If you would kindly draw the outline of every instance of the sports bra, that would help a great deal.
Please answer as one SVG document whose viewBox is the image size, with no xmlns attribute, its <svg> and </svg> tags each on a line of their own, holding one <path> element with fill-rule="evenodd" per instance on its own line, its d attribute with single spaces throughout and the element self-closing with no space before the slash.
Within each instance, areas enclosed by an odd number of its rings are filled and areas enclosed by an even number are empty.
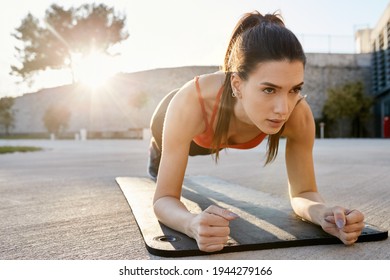
<svg viewBox="0 0 390 280">
<path fill-rule="evenodd" d="M 208 121 L 205 107 L 205 103 L 202 96 L 199 84 L 199 75 L 194 78 L 199 101 L 201 107 L 204 120 L 206 128 L 204 132 L 194 137 L 193 141 L 198 145 L 202 147 L 210 149 L 211 148 L 212 140 L 214 135 L 213 124 L 218 111 L 218 106 L 220 102 L 221 96 L 223 91 L 223 87 L 220 88 L 217 94 L 210 121 Z M 222 144 L 220 148 L 250 149 L 259 145 L 264 139 L 267 135 L 264 133 L 260 133 L 260 134 L 248 142 L 235 144 Z"/>
</svg>

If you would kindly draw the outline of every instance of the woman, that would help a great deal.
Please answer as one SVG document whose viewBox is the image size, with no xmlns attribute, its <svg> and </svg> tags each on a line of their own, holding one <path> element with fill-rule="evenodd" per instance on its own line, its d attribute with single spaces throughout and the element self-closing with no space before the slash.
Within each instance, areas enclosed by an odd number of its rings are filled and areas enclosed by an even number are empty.
<svg viewBox="0 0 390 280">
<path fill-rule="evenodd" d="M 238 218 L 236 214 L 213 205 L 198 214 L 190 213 L 180 201 L 181 190 L 189 155 L 213 154 L 217 162 L 220 149 L 228 148 L 248 149 L 258 146 L 268 135 L 268 144 L 266 164 L 271 163 L 277 155 L 279 138 L 286 137 L 286 165 L 288 174 L 291 205 L 296 214 L 305 219 L 321 226 L 323 230 L 337 237 L 345 244 L 353 244 L 361 233 L 364 217 L 357 209 L 352 211 L 338 206 L 330 206 L 324 202 L 317 190 L 313 165 L 312 152 L 315 135 L 315 127 L 311 111 L 301 92 L 304 79 L 304 68 L 306 59 L 301 45 L 293 33 L 287 29 L 279 16 L 270 14 L 264 16 L 256 12 L 243 15 L 234 30 L 225 56 L 223 71 L 200 76 L 186 83 L 180 90 L 172 92 L 160 103 L 151 121 L 152 137 L 150 151 L 149 172 L 151 176 L 156 177 L 156 189 L 154 199 L 154 210 L 158 219 L 167 226 L 184 233 L 196 240 L 200 250 L 211 252 L 221 250 L 229 237 L 229 221 Z"/>
</svg>

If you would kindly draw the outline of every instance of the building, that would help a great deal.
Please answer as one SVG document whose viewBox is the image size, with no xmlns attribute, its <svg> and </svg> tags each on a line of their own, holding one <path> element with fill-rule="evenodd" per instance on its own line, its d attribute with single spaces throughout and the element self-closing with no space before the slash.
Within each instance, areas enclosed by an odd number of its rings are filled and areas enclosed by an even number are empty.
<svg viewBox="0 0 390 280">
<path fill-rule="evenodd" d="M 381 137 L 390 138 L 390 2 L 374 28 L 370 29 L 358 30 L 355 35 L 357 51 L 361 53 L 371 53 L 371 93 L 375 99 L 375 106 L 374 110 L 375 114 L 376 132 L 376 136 Z"/>
</svg>

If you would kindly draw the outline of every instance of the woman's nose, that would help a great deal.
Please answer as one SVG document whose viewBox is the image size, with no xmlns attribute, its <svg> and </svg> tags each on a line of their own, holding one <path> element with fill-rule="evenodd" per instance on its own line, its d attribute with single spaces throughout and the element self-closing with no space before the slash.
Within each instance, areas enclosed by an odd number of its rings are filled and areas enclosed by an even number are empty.
<svg viewBox="0 0 390 280">
<path fill-rule="evenodd" d="M 274 108 L 274 113 L 282 116 L 286 116 L 288 114 L 289 110 L 289 105 L 288 98 L 285 96 L 278 96 L 275 101 Z"/>
</svg>

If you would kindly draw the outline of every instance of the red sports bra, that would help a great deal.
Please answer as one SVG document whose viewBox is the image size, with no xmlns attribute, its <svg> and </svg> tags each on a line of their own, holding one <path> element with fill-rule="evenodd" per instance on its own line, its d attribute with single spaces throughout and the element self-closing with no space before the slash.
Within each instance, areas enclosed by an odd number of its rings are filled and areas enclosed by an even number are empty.
<svg viewBox="0 0 390 280">
<path fill-rule="evenodd" d="M 223 90 L 223 87 L 221 87 L 217 94 L 211 117 L 209 122 L 207 118 L 207 112 L 206 114 L 205 104 L 201 92 L 199 84 L 199 79 L 198 75 L 195 79 L 195 84 L 198 95 L 199 102 L 201 106 L 206 128 L 203 133 L 194 137 L 193 141 L 198 145 L 202 147 L 210 149 L 211 148 L 212 140 L 214 135 L 213 124 L 218 111 L 218 107 Z M 250 149 L 259 145 L 267 135 L 264 133 L 260 133 L 260 134 L 248 142 L 235 144 L 228 144 L 230 145 L 222 144 L 220 148 Z"/>
</svg>

